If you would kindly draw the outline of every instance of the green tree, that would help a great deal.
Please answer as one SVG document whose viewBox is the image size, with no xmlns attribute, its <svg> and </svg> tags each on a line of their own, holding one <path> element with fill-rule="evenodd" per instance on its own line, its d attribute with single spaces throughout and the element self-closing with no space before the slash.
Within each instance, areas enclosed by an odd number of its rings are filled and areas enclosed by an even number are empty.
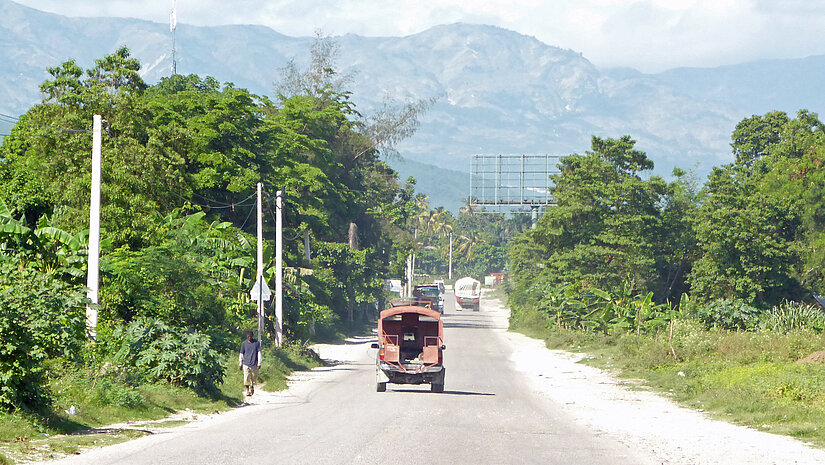
<svg viewBox="0 0 825 465">
<path fill-rule="evenodd" d="M 660 202 L 670 190 L 661 178 L 653 176 L 644 181 L 636 172 L 653 168 L 652 162 L 641 152 L 634 148 L 635 141 L 626 136 L 619 139 L 592 138 L 592 151 L 584 155 L 572 155 L 563 159 L 559 166 L 561 173 L 553 177 L 554 185 L 552 194 L 558 205 L 548 210 L 541 219 L 535 232 L 529 236 L 542 253 L 548 273 L 557 282 L 581 282 L 605 289 L 616 289 L 629 279 L 638 290 L 651 287 L 656 277 L 654 250 L 655 233 L 661 225 Z"/>
</svg>

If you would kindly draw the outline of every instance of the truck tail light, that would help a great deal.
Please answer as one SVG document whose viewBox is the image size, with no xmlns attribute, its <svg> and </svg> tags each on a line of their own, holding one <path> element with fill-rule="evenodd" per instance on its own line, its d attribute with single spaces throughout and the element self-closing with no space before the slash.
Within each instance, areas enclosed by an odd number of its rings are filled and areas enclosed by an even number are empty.
<svg viewBox="0 0 825 465">
<path fill-rule="evenodd" d="M 379 349 L 379 359 L 380 361 L 384 361 L 385 354 L 385 350 L 383 347 Z"/>
</svg>

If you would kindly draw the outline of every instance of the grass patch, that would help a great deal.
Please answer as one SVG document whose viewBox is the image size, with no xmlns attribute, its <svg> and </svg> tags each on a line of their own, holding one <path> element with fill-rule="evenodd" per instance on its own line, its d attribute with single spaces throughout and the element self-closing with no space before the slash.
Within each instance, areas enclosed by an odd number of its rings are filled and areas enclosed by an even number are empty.
<svg viewBox="0 0 825 465">
<path fill-rule="evenodd" d="M 795 437 L 820 447 L 825 446 L 825 364 L 800 364 L 795 362 L 813 352 L 825 349 L 825 335 L 808 330 L 797 330 L 782 334 L 770 331 L 738 332 L 707 330 L 694 320 L 678 320 L 674 326 L 673 347 L 676 357 L 672 355 L 666 332 L 638 336 L 634 334 L 605 335 L 558 329 L 543 315 L 533 311 L 520 311 L 511 323 L 511 329 L 546 341 L 549 348 L 588 353 L 590 357 L 582 362 L 599 367 L 615 369 L 623 377 L 644 379 L 650 387 L 669 394 L 683 405 L 709 412 L 713 417 L 765 431 Z"/>
<path fill-rule="evenodd" d="M 145 431 L 123 430 L 118 432 L 99 434 L 72 435 L 52 437 L 41 437 L 37 439 L 26 439 L 15 442 L 0 444 L 0 456 L 5 457 L 6 462 L 0 461 L 0 464 L 8 463 L 10 464 L 16 461 L 40 461 L 63 457 L 69 455 L 75 455 L 92 448 L 115 444 L 146 435 Z"/>
<path fill-rule="evenodd" d="M 17 461 L 41 460 L 60 455 L 70 455 L 91 447 L 97 447 L 131 439 L 144 433 L 129 431 L 101 434 L 71 435 L 86 430 L 129 421 L 137 422 L 162 419 L 175 412 L 187 409 L 196 413 L 209 413 L 226 410 L 243 402 L 242 374 L 237 365 L 237 353 L 232 352 L 223 357 L 226 374 L 219 392 L 203 393 L 165 383 L 143 383 L 131 374 L 111 368 L 94 370 L 82 368 L 63 360 L 52 360 L 48 365 L 48 388 L 54 400 L 51 409 L 38 412 L 24 411 L 0 412 L 0 465 Z M 266 390 L 274 391 L 287 388 L 286 379 L 292 371 L 309 369 L 323 365 L 313 351 L 301 346 L 282 348 L 268 348 L 264 350 L 260 379 Z M 155 427 L 172 427 L 185 422 L 176 419 L 151 425 Z M 69 414 L 73 405 L 75 414 Z"/>
</svg>

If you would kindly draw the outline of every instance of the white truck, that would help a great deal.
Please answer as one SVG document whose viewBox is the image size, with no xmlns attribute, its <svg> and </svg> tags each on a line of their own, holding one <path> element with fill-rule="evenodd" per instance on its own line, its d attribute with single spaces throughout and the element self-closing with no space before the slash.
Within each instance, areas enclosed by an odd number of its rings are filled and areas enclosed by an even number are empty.
<svg viewBox="0 0 825 465">
<path fill-rule="evenodd" d="M 472 308 L 473 311 L 479 311 L 480 306 L 481 288 L 481 282 L 470 277 L 465 277 L 456 281 L 454 286 L 456 299 L 457 309 L 464 308 Z"/>
</svg>

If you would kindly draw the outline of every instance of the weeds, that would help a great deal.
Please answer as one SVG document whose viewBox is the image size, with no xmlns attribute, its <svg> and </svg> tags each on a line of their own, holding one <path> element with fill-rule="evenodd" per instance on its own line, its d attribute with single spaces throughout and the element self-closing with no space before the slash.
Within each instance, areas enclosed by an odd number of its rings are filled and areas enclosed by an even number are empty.
<svg viewBox="0 0 825 465">
<path fill-rule="evenodd" d="M 750 331 L 725 330 L 695 319 L 682 317 L 673 320 L 673 337 L 670 341 L 668 331 L 644 331 L 640 334 L 632 330 L 607 334 L 558 327 L 549 315 L 536 309 L 518 308 L 513 311 L 511 329 L 545 339 L 549 348 L 586 352 L 598 357 L 588 359 L 586 363 L 618 370 L 624 376 L 646 379 L 649 385 L 663 392 L 671 393 L 674 399 L 690 407 L 702 409 L 721 419 L 779 434 L 789 435 L 825 447 L 825 389 L 825 363 L 801 364 L 796 362 L 809 354 L 825 349 L 825 334 L 818 331 L 813 318 L 802 317 L 815 309 L 788 306 L 763 313 L 768 318 L 776 318 L 772 324 L 765 323 Z M 773 331 L 780 323 L 785 330 Z"/>
<path fill-rule="evenodd" d="M 186 409 L 196 412 L 211 412 L 241 404 L 243 390 L 241 374 L 237 368 L 237 352 L 230 352 L 221 357 L 221 369 L 227 373 L 219 390 L 208 394 L 167 382 L 150 381 L 131 370 L 105 363 L 100 368 L 80 367 L 74 362 L 63 359 L 51 359 L 44 367 L 47 374 L 47 387 L 53 400 L 51 409 L 36 412 L 20 410 L 14 413 L 0 412 L 0 465 L 16 460 L 48 459 L 50 454 L 70 454 L 86 448 L 130 439 L 134 434 L 125 432 L 112 435 L 52 436 L 119 423 L 161 419 L 174 412 Z M 286 388 L 286 379 L 292 371 L 307 369 L 322 365 L 319 360 L 306 344 L 291 344 L 283 348 L 265 348 L 259 380 L 271 391 Z M 12 442 L 18 437 L 27 439 L 18 443 Z M 75 407 L 74 414 L 69 414 L 71 405 Z"/>
<path fill-rule="evenodd" d="M 763 324 L 766 329 L 782 333 L 786 333 L 794 330 L 805 329 L 811 329 L 817 331 L 821 331 L 825 330 L 825 313 L 817 307 L 800 303 L 787 301 L 769 310 L 765 314 Z"/>
</svg>

